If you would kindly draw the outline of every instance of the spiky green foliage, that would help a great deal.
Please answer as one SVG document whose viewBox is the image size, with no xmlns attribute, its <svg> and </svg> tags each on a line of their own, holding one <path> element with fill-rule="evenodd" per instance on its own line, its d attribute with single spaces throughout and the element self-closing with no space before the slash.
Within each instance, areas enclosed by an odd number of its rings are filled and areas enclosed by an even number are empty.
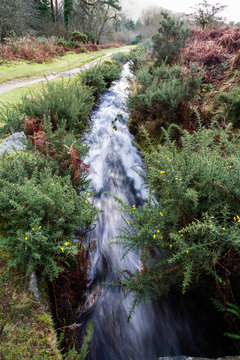
<svg viewBox="0 0 240 360">
<path fill-rule="evenodd" d="M 74 42 L 76 42 L 87 43 L 88 39 L 87 35 L 84 34 L 77 31 L 73 31 L 75 32 L 72 32 L 70 40 Z M 70 0 L 66 0 L 68 1 Z"/>
<path fill-rule="evenodd" d="M 106 90 L 110 85 L 112 81 L 120 79 L 120 75 L 122 66 L 114 62 L 113 63 L 107 64 L 106 63 L 100 64 L 83 72 L 79 74 L 79 79 L 82 85 L 91 87 L 93 90 L 93 95 L 94 95 L 96 99 L 100 96 L 102 92 Z"/>
<path fill-rule="evenodd" d="M 129 54 L 124 52 L 120 52 L 118 53 L 117 53 L 113 55 L 112 56 L 112 60 L 119 64 L 123 65 L 125 63 L 129 60 Z"/>
<path fill-rule="evenodd" d="M 129 105 L 134 121 L 139 127 L 139 123 L 151 120 L 158 122 L 158 125 L 163 125 L 165 126 L 179 118 L 178 113 L 180 105 L 187 107 L 187 103 L 197 92 L 201 83 L 201 77 L 197 68 L 193 65 L 191 65 L 190 69 L 177 65 L 170 67 L 164 64 L 159 67 L 143 66 L 137 71 L 135 83 L 137 84 L 136 91 L 129 97 Z"/>
<path fill-rule="evenodd" d="M 62 266 L 73 262 L 79 250 L 76 242 L 73 241 L 73 233 L 78 226 L 88 226 L 93 221 L 95 212 L 87 199 L 86 186 L 81 188 L 82 192 L 80 197 L 72 185 L 70 176 L 64 176 L 53 175 L 50 164 L 46 160 L 35 153 L 21 153 L 9 158 L 1 157 L 0 172 L 0 186 L 4 191 L 0 191 L 0 229 L 1 237 L 0 246 L 7 249 L 13 256 L 11 265 L 22 268 L 28 276 L 34 270 L 51 280 L 59 275 Z"/>
<path fill-rule="evenodd" d="M 130 68 L 133 73 L 134 73 L 142 67 L 146 60 L 146 55 L 144 49 L 144 48 L 139 46 L 139 47 L 136 48 L 130 51 L 129 56 L 130 64 Z"/>
<path fill-rule="evenodd" d="M 183 22 L 170 16 L 165 12 L 161 12 L 162 18 L 160 22 L 160 26 L 157 33 L 152 37 L 153 43 L 153 47 L 157 60 L 157 65 L 159 65 L 163 62 L 168 63 L 166 64 L 171 64 L 179 59 L 180 55 L 180 50 L 185 46 L 186 40 L 190 35 L 190 31 L 186 28 Z"/>
<path fill-rule="evenodd" d="M 25 120 L 25 115 L 20 113 L 18 109 L 13 105 L 11 106 L 10 104 L 4 105 L 6 104 L 0 104 L 0 122 L 4 124 L 3 125 L 0 129 L 0 136 L 10 133 L 12 134 L 15 132 L 21 131 L 22 129 L 22 125 L 24 124 Z"/>
<path fill-rule="evenodd" d="M 219 95 L 218 100 L 219 104 L 221 104 L 223 109 L 223 114 L 226 120 L 231 122 L 234 126 L 239 128 L 240 124 L 240 87 L 237 87 L 228 93 L 223 93 Z"/>
<path fill-rule="evenodd" d="M 123 205 L 123 210 L 130 215 L 131 220 L 127 222 L 119 238 L 123 244 L 125 251 L 142 251 L 142 264 L 136 273 L 126 275 L 126 271 L 122 275 L 123 283 L 129 291 L 134 291 L 137 299 L 144 297 L 155 295 L 159 296 L 174 288 L 185 291 L 192 286 L 207 285 L 209 294 L 214 294 L 219 291 L 218 295 L 225 299 L 234 295 L 238 298 L 239 290 L 239 279 L 240 237 L 240 180 L 239 176 L 240 166 L 239 160 L 240 152 L 240 135 L 233 132 L 230 127 L 224 130 L 213 123 L 212 127 L 208 129 L 203 127 L 191 134 L 183 130 L 180 148 L 169 138 L 174 126 L 170 126 L 168 133 L 164 130 L 166 139 L 164 145 L 155 148 L 150 147 L 144 154 L 147 171 L 146 179 L 148 183 L 150 196 L 145 201 L 145 205 L 141 207 Z"/>
<path fill-rule="evenodd" d="M 41 93 L 32 93 L 23 97 L 22 103 L 18 107 L 20 112 L 31 118 L 38 118 L 43 119 L 44 116 L 53 116 L 60 122 L 65 121 L 67 129 L 80 131 L 84 129 L 88 123 L 89 115 L 93 107 L 94 101 L 92 94 L 92 90 L 86 87 L 80 86 L 74 83 L 66 84 L 62 82 L 52 83 L 54 82 L 47 82 Z"/>
</svg>

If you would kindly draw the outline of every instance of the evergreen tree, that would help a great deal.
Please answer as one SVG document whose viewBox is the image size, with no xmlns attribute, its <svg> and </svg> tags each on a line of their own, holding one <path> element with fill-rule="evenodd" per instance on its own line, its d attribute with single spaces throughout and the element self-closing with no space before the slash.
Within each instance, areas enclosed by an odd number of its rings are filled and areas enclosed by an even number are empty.
<svg viewBox="0 0 240 360">
<path fill-rule="evenodd" d="M 68 29 L 69 23 L 70 18 L 71 18 L 73 7 L 73 0 L 64 0 L 64 23 L 66 28 Z"/>
<path fill-rule="evenodd" d="M 160 27 L 157 32 L 152 38 L 154 46 L 154 50 L 156 54 L 157 60 L 157 64 L 159 65 L 163 62 L 168 64 L 172 64 L 176 60 L 178 59 L 180 53 L 180 49 L 184 47 L 187 39 L 190 35 L 190 31 L 185 27 L 183 22 L 170 16 L 167 12 L 161 12 L 162 17 L 163 17 L 160 23 Z"/>
</svg>

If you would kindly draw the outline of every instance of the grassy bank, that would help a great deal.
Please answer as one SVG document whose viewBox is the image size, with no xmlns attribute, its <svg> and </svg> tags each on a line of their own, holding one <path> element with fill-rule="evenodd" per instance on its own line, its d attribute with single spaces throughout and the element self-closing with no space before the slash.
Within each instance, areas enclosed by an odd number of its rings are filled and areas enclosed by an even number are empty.
<svg viewBox="0 0 240 360">
<path fill-rule="evenodd" d="M 53 62 L 49 63 L 50 62 L 39 64 L 35 63 L 31 63 L 27 61 L 16 62 L 16 61 L 6 63 L 0 66 L 0 83 L 15 79 L 26 77 L 39 77 L 50 74 L 54 72 L 56 73 L 79 67 L 91 61 L 99 58 L 115 50 L 120 49 L 128 49 L 129 45 L 121 48 L 112 48 L 99 51 L 79 54 L 72 53 L 70 52 L 63 56 L 55 59 Z"/>
<path fill-rule="evenodd" d="M 26 86 L 20 87 L 0 95 L 0 99 L 1 103 L 6 105 L 9 104 L 17 104 L 21 102 L 23 96 L 24 96 L 31 92 L 37 92 L 41 91 L 46 83 L 47 82 L 40 82 L 38 83 Z M 65 77 L 67 78 L 56 79 L 58 80 L 53 80 L 50 82 L 58 83 L 63 81 L 64 84 L 66 84 L 70 81 L 69 77 Z"/>
</svg>

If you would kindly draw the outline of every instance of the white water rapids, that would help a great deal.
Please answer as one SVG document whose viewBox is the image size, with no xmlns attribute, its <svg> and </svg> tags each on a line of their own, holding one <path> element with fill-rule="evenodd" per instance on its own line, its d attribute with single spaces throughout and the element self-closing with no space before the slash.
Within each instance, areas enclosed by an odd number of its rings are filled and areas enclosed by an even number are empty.
<svg viewBox="0 0 240 360">
<path fill-rule="evenodd" d="M 141 205 L 146 195 L 146 188 L 142 179 L 131 167 L 143 164 L 139 153 L 133 144 L 134 138 L 129 132 L 127 126 L 128 113 L 125 109 L 128 93 L 128 78 L 131 74 L 127 65 L 125 65 L 123 71 L 121 80 L 116 82 L 112 86 L 102 97 L 98 105 L 92 114 L 92 132 L 86 136 L 86 143 L 91 147 L 86 162 L 94 172 L 91 176 L 91 186 L 98 193 L 93 200 L 96 208 L 104 211 L 99 214 L 96 228 L 92 235 L 96 243 L 96 248 L 92 255 L 91 262 L 91 283 L 88 290 L 86 304 L 102 287 L 102 294 L 88 306 L 87 311 L 78 318 L 85 328 L 88 321 L 92 321 L 94 328 L 93 336 L 88 357 L 89 360 L 155 360 L 160 356 L 182 354 L 181 339 L 186 336 L 189 343 L 193 343 L 192 337 L 188 324 L 188 317 L 180 302 L 177 307 L 171 305 L 167 300 L 163 300 L 160 307 L 156 302 L 151 305 L 140 304 L 128 324 L 127 319 L 133 298 L 129 296 L 125 299 L 123 292 L 116 287 L 106 286 L 103 282 L 117 281 L 118 273 L 115 269 L 127 269 L 134 272 L 140 265 L 140 256 L 131 252 L 121 260 L 122 254 L 121 245 L 115 244 L 109 244 L 117 235 L 119 230 L 124 224 L 119 206 L 110 195 L 104 192 L 109 192 L 130 204 Z M 124 117 L 116 122 L 117 130 L 114 130 L 112 123 L 120 112 Z"/>
</svg>

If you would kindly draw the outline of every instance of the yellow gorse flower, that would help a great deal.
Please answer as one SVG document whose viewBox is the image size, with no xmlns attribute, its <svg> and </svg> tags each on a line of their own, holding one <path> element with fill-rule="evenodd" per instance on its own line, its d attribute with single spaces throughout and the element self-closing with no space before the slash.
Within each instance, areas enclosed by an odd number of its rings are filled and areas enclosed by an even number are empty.
<svg viewBox="0 0 240 360">
<path fill-rule="evenodd" d="M 64 247 L 61 247 L 61 250 L 63 254 L 64 252 Z"/>
<path fill-rule="evenodd" d="M 33 231 L 35 231 L 35 228 L 32 228 Z"/>
<path fill-rule="evenodd" d="M 67 246 L 69 245 L 69 242 L 65 242 L 64 245 Z"/>
<path fill-rule="evenodd" d="M 28 240 L 28 237 L 25 237 L 25 240 Z"/>
<path fill-rule="evenodd" d="M 153 237 L 154 240 L 156 238 L 156 234 L 154 234 Z"/>
<path fill-rule="evenodd" d="M 160 171 L 161 174 L 164 174 L 166 172 L 164 171 Z"/>
</svg>

